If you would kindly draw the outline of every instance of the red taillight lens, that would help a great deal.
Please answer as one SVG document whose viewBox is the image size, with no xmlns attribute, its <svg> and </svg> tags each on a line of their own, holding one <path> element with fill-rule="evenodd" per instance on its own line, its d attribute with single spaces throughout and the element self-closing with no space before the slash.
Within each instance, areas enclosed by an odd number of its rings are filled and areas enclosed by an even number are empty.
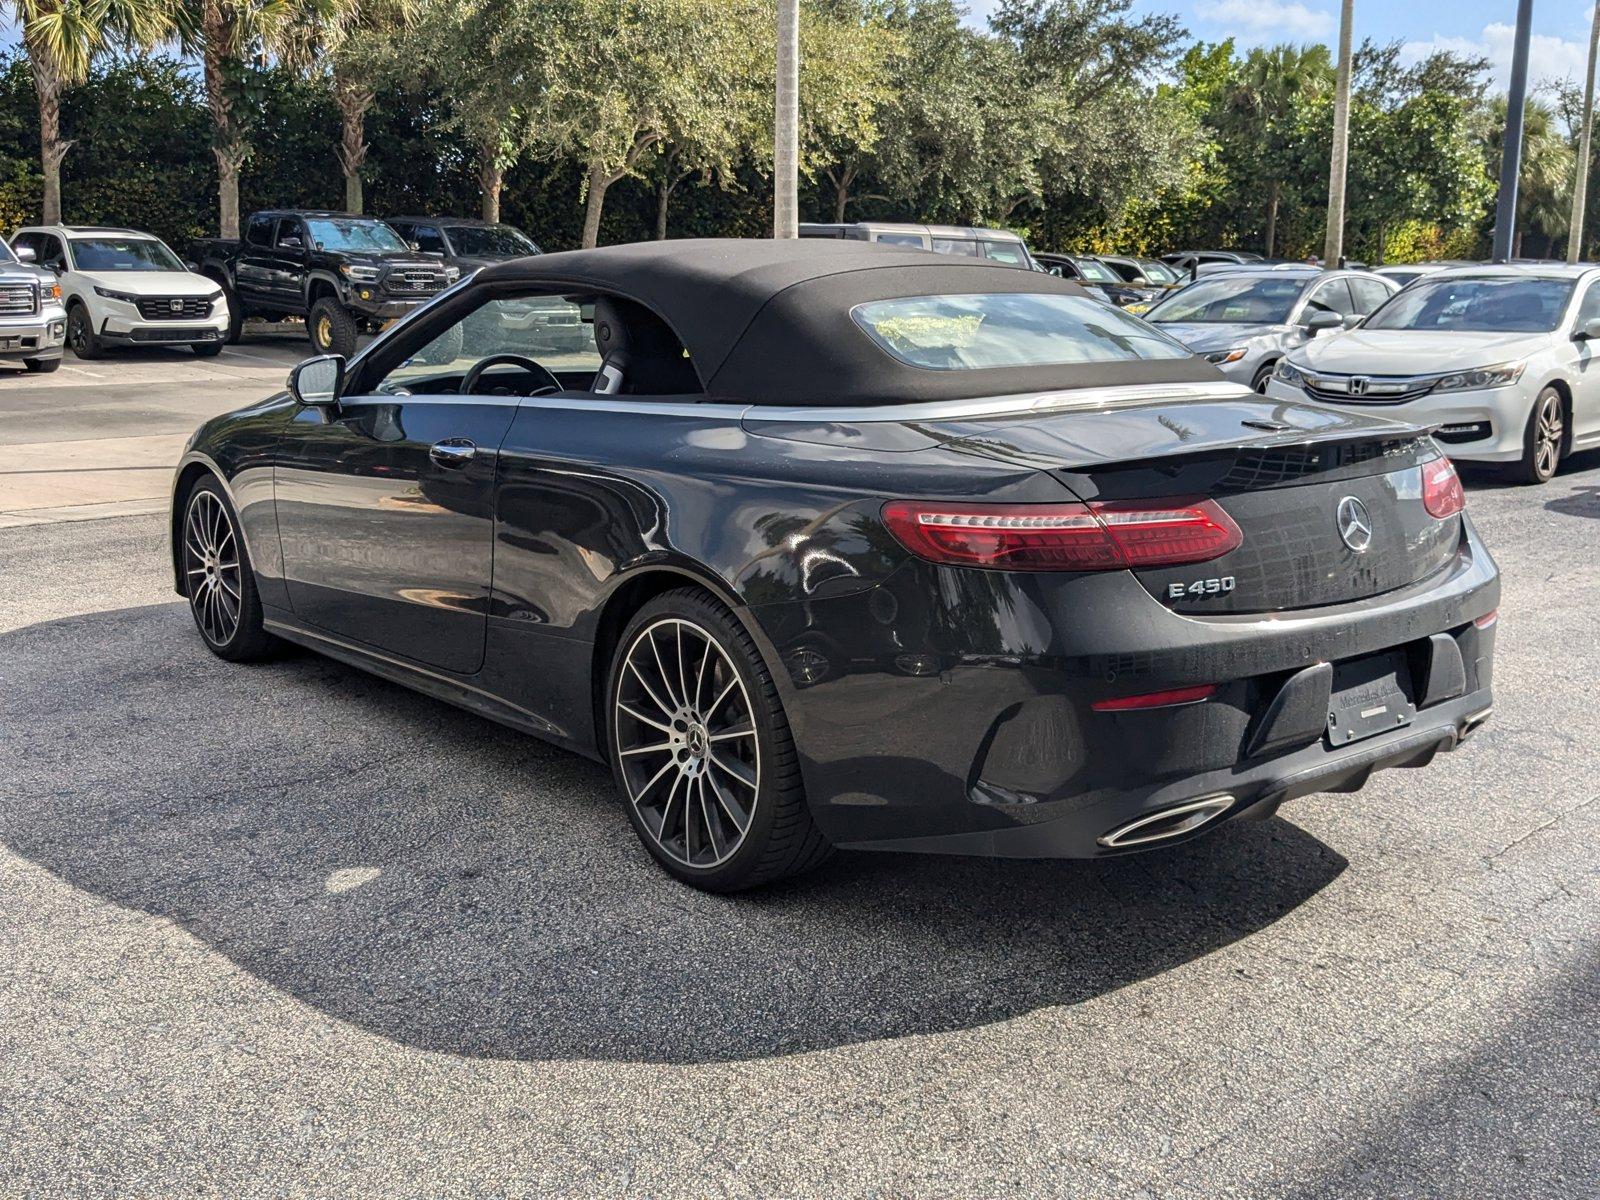
<svg viewBox="0 0 1600 1200">
<path fill-rule="evenodd" d="M 1211 697 L 1216 691 L 1215 685 L 1200 685 L 1192 687 L 1142 694 L 1093 702 L 1090 707 L 1095 711 L 1106 712 L 1127 711 L 1185 705 L 1201 702 Z"/>
<path fill-rule="evenodd" d="M 914 554 L 934 562 L 994 569 L 1056 571 L 1098 571 L 1200 562 L 1224 555 L 1242 544 L 1242 534 L 1230 517 L 1213 501 L 1163 500 L 1052 504 L 956 504 L 896 500 L 883 505 L 883 520 L 893 535 Z"/>
<path fill-rule="evenodd" d="M 1461 512 L 1465 503 L 1464 490 L 1451 461 L 1447 458 L 1442 457 L 1422 465 L 1422 498 L 1425 509 L 1433 518 L 1442 519 Z"/>
</svg>

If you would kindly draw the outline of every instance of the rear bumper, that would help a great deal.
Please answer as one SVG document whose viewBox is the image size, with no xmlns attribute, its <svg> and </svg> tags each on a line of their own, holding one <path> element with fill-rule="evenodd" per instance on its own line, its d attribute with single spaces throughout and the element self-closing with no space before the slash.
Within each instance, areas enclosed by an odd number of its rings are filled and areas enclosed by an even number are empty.
<svg viewBox="0 0 1600 1200">
<path fill-rule="evenodd" d="M 1427 580 L 1366 600 L 1311 610 L 1242 616 L 1190 617 L 1174 613 L 1127 574 L 1027 577 L 909 565 L 877 588 L 829 601 L 751 609 L 772 646 L 814 817 L 834 843 L 850 847 L 1008 856 L 1086 857 L 1125 852 L 1100 840 L 1125 825 L 1172 806 L 1224 793 L 1233 799 L 1224 813 L 1184 836 L 1315 791 L 1350 790 L 1384 767 L 1422 764 L 1464 739 L 1491 704 L 1494 628 L 1476 625 L 1499 605 L 1498 570 L 1467 519 L 1455 558 Z M 1411 664 L 1416 713 L 1400 727 L 1335 747 L 1327 730 L 1330 683 L 1288 694 L 1316 676 L 1315 664 L 1335 665 L 1393 650 Z M 1096 711 L 1095 700 L 1214 683 L 1217 692 L 1200 704 L 1123 712 Z M 1442 650 L 1451 686 L 1430 686 L 1426 672 Z"/>
</svg>

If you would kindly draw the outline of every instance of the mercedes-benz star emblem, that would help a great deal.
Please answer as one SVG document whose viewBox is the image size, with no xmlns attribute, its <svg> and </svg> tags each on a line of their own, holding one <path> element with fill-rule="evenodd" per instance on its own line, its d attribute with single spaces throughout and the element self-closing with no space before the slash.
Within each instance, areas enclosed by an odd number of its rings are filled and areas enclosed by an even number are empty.
<svg viewBox="0 0 1600 1200">
<path fill-rule="evenodd" d="M 1339 501 L 1336 513 L 1337 525 L 1341 538 L 1350 549 L 1358 553 L 1366 550 L 1372 541 L 1373 529 L 1370 516 L 1364 504 L 1354 496 L 1346 496 Z"/>
</svg>

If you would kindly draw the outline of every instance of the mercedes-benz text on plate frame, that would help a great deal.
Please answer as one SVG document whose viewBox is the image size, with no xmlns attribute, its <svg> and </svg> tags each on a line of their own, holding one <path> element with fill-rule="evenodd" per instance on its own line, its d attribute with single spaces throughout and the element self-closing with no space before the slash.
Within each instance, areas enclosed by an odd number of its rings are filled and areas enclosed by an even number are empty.
<svg viewBox="0 0 1600 1200">
<path fill-rule="evenodd" d="M 290 640 L 610 765 L 617 809 L 653 862 L 687 884 L 724 892 L 756 886 L 815 867 L 837 846 L 1033 858 L 1125 854 L 1208 834 L 1320 790 L 1353 790 L 1383 767 L 1420 767 L 1466 740 L 1490 712 L 1499 582 L 1453 468 L 1424 428 L 1382 413 L 1254 394 L 1163 333 L 1055 278 L 973 260 L 822 240 L 673 242 L 545 255 L 489 266 L 421 308 L 352 359 L 326 354 L 297 368 L 286 391 L 203 424 L 184 453 L 173 487 L 172 574 L 203 643 L 223 660 L 246 660 Z"/>
</svg>

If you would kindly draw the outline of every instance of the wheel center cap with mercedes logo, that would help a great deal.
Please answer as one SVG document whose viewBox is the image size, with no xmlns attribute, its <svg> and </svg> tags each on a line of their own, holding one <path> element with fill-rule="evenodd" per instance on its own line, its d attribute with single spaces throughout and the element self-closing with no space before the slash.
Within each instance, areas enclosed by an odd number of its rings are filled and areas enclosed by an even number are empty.
<svg viewBox="0 0 1600 1200">
<path fill-rule="evenodd" d="M 1370 545 L 1373 534 L 1373 527 L 1367 507 L 1355 496 L 1346 496 L 1339 501 L 1336 512 L 1337 525 L 1341 538 L 1350 549 L 1358 553 L 1366 550 Z"/>
</svg>

